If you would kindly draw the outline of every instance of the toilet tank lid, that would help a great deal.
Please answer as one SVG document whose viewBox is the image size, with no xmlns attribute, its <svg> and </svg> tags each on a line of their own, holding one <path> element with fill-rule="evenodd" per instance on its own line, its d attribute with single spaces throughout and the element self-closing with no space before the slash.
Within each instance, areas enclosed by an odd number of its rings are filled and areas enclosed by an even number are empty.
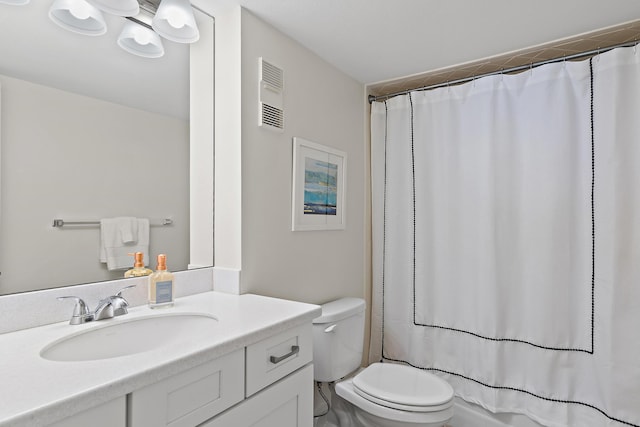
<svg viewBox="0 0 640 427">
<path fill-rule="evenodd" d="M 365 302 L 362 298 L 347 297 L 326 303 L 321 306 L 322 310 L 322 315 L 311 322 L 314 324 L 321 324 L 335 322 L 364 311 L 365 307 Z"/>
</svg>

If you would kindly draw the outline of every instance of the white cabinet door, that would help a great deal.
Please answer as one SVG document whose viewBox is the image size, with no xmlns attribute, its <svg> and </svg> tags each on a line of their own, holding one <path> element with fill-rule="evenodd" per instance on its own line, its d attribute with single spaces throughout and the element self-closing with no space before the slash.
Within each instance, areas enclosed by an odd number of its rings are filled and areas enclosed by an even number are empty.
<svg viewBox="0 0 640 427">
<path fill-rule="evenodd" d="M 299 370 L 272 385 L 218 416 L 198 427 L 312 427 L 313 423 L 313 365 L 309 364 Z"/>
<path fill-rule="evenodd" d="M 85 427 L 89 426 L 94 427 L 126 427 L 126 402 L 124 396 L 101 405 L 87 410 L 58 422 L 50 425 L 50 427 Z"/>
<path fill-rule="evenodd" d="M 221 412 L 242 400 L 244 396 L 244 349 L 240 349 L 229 354 L 131 393 L 129 399 L 129 427 L 193 427 Z"/>
</svg>

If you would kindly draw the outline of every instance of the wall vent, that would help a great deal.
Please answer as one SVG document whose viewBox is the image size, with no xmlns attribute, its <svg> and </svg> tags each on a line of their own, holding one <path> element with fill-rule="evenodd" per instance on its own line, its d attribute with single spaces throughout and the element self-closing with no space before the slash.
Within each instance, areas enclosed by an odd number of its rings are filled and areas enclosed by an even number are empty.
<svg viewBox="0 0 640 427">
<path fill-rule="evenodd" d="M 262 64 L 261 70 L 262 72 L 261 79 L 265 84 L 269 85 L 271 90 L 276 91 L 282 91 L 284 83 L 283 80 L 283 70 L 268 62 L 262 59 L 261 66 Z"/>
<path fill-rule="evenodd" d="M 283 115 L 283 111 L 280 109 L 271 106 L 267 104 L 262 103 L 261 118 L 261 126 L 268 126 L 280 130 L 284 130 Z"/>
<path fill-rule="evenodd" d="M 270 130 L 283 131 L 284 127 L 283 92 L 284 88 L 284 74 L 283 70 L 260 57 L 259 62 L 259 126 Z"/>
</svg>

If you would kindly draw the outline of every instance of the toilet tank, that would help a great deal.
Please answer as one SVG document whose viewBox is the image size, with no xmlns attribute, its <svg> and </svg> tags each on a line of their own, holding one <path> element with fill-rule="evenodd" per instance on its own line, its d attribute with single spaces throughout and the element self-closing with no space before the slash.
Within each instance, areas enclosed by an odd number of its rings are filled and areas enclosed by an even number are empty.
<svg viewBox="0 0 640 427">
<path fill-rule="evenodd" d="M 343 298 L 322 305 L 322 315 L 313 320 L 313 351 L 314 377 L 315 381 L 328 382 L 337 381 L 360 367 L 362 358 L 365 320 L 365 300 L 358 298 Z"/>
</svg>

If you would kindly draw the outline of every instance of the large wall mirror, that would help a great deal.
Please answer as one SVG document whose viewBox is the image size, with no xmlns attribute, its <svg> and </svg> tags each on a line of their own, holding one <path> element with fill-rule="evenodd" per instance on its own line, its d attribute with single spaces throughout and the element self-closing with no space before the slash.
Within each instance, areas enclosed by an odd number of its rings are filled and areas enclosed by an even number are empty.
<svg viewBox="0 0 640 427">
<path fill-rule="evenodd" d="M 35 0 L 23 6 L 0 5 L 0 295 L 120 278 L 125 270 L 110 270 L 100 259 L 100 227 L 94 224 L 53 227 L 53 220 L 98 222 L 103 218 L 126 216 L 150 219 L 148 265 L 154 269 L 156 254 L 167 253 L 169 268 L 174 271 L 186 269 L 189 262 L 189 103 L 189 46 L 163 40 L 165 55 L 157 60 L 138 57 L 119 49 L 116 40 L 126 19 L 105 14 L 108 30 L 104 36 L 91 37 L 72 33 L 57 26 L 48 19 L 50 0 Z M 213 25 L 211 17 L 196 10 L 197 25 Z M 171 225 L 161 225 L 165 218 L 173 220 Z"/>
</svg>

